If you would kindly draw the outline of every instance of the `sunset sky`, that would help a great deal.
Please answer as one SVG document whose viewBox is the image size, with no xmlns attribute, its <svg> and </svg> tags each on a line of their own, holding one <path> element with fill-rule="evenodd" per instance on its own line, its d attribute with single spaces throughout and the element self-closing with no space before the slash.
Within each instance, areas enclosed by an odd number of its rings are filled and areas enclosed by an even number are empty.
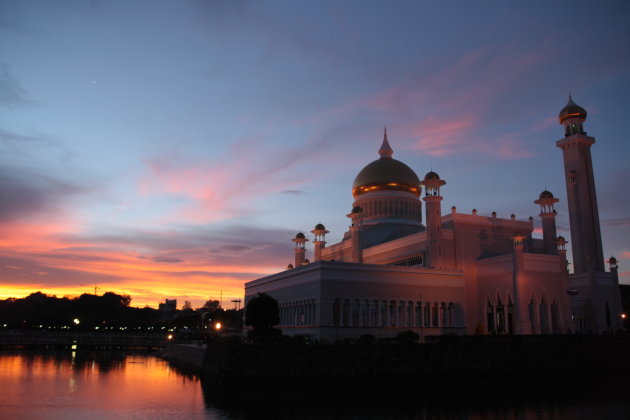
<svg viewBox="0 0 630 420">
<path fill-rule="evenodd" d="M 338 242 L 349 225 L 352 181 L 361 168 L 376 158 L 385 125 L 396 157 L 422 176 L 432 168 L 445 180 L 443 210 L 497 212 L 499 217 L 538 218 L 537 194 L 547 188 L 562 201 L 557 205 L 559 233 L 570 241 L 561 151 L 554 144 L 564 133 L 556 117 L 570 94 L 589 114 L 584 129 L 598 141 L 592 149 L 605 255 L 618 257 L 622 283 L 630 283 L 630 23 L 630 2 L 464 1 L 159 1 L 44 1 L 0 0 L 0 298 L 21 297 L 38 290 L 59 296 L 111 291 L 132 295 L 134 306 L 155 306 L 166 298 L 191 301 L 194 307 L 222 295 L 225 308 L 242 295 L 244 282 L 282 270 L 293 258 L 291 238 L 321 222 L 329 229 L 328 243 Z"/>
</svg>

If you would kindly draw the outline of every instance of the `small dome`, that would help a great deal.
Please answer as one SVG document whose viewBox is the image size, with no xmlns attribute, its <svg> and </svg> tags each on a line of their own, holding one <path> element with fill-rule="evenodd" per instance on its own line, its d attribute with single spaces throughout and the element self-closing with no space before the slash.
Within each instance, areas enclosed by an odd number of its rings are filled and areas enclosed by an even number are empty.
<svg viewBox="0 0 630 420">
<path fill-rule="evenodd" d="M 314 230 L 325 230 L 325 226 L 323 224 L 319 223 L 315 226 Z"/>
<path fill-rule="evenodd" d="M 539 196 L 540 199 L 549 198 L 554 198 L 553 194 L 547 190 L 542 191 Z"/>
<path fill-rule="evenodd" d="M 305 237 L 305 235 L 301 232 L 300 232 L 296 234 L 295 238 L 298 239 L 304 239 Z"/>
<path fill-rule="evenodd" d="M 433 171 L 431 171 L 427 173 L 424 178 L 426 180 L 434 179 L 438 180 L 440 179 L 439 175 L 435 172 Z"/>
<path fill-rule="evenodd" d="M 566 239 L 562 236 L 558 236 L 556 240 L 558 242 L 566 242 Z"/>
<path fill-rule="evenodd" d="M 616 258 L 613 256 L 612 255 L 609 259 L 609 264 L 616 264 L 617 262 Z"/>
<path fill-rule="evenodd" d="M 586 119 L 587 113 L 585 109 L 578 105 L 573 102 L 571 95 L 569 95 L 569 99 L 567 105 L 560 111 L 559 116 L 559 120 L 561 124 L 566 120 L 570 118 L 577 118 Z"/>
</svg>

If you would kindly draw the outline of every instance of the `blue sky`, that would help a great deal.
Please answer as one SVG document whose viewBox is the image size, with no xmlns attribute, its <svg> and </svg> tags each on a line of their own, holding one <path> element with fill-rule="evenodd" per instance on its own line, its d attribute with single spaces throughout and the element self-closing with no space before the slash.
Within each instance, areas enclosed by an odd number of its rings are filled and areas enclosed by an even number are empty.
<svg viewBox="0 0 630 420">
<path fill-rule="evenodd" d="M 1 297 L 23 295 L 37 290 L 59 294 L 75 294 L 99 288 L 132 294 L 135 304 L 155 304 L 168 297 L 200 304 L 208 298 L 241 296 L 243 282 L 281 269 L 292 260 L 292 236 L 321 222 L 330 230 L 329 243 L 340 240 L 348 224 L 352 181 L 362 167 L 376 158 L 385 125 L 395 154 L 421 176 L 433 168 L 448 184 L 442 189 L 445 211 L 455 204 L 460 212 L 498 213 L 498 217 L 536 218 L 539 210 L 533 202 L 545 188 L 561 199 L 557 207 L 560 233 L 568 237 L 562 157 L 554 142 L 564 134 L 556 119 L 569 94 L 589 112 L 585 128 L 598 141 L 592 148 L 605 254 L 619 258 L 622 281 L 630 284 L 630 198 L 628 191 L 630 145 L 625 131 L 630 91 L 630 30 L 626 22 L 630 7 L 626 2 L 475 2 L 355 1 L 333 2 L 255 1 L 0 1 L 0 230 Z"/>
</svg>

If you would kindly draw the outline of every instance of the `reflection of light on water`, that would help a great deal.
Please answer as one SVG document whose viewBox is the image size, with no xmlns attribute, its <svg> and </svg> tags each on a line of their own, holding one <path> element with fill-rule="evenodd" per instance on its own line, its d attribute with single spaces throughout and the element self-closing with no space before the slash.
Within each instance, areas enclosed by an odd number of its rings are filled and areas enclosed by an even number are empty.
<svg viewBox="0 0 630 420">
<path fill-rule="evenodd" d="M 68 388 L 69 392 L 76 392 L 77 388 L 77 385 L 76 380 L 74 377 L 70 377 L 68 380 Z"/>
</svg>

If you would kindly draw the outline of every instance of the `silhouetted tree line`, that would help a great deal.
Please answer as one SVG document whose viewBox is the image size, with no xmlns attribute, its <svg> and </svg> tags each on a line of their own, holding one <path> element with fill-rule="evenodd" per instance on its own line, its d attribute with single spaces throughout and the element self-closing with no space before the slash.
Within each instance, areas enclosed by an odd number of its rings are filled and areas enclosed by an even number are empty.
<svg viewBox="0 0 630 420">
<path fill-rule="evenodd" d="M 75 298 L 50 296 L 40 292 L 35 292 L 24 298 L 11 298 L 0 301 L 0 330 L 55 330 L 66 329 L 88 331 L 121 331 L 146 330 L 153 326 L 156 331 L 164 327 L 203 332 L 209 331 L 212 323 L 221 322 L 224 328 L 242 328 L 242 311 L 221 309 L 218 301 L 208 301 L 203 307 L 193 310 L 188 304 L 185 309 L 166 314 L 150 307 L 139 308 L 130 306 L 131 296 L 108 292 L 102 295 L 84 294 Z"/>
</svg>

